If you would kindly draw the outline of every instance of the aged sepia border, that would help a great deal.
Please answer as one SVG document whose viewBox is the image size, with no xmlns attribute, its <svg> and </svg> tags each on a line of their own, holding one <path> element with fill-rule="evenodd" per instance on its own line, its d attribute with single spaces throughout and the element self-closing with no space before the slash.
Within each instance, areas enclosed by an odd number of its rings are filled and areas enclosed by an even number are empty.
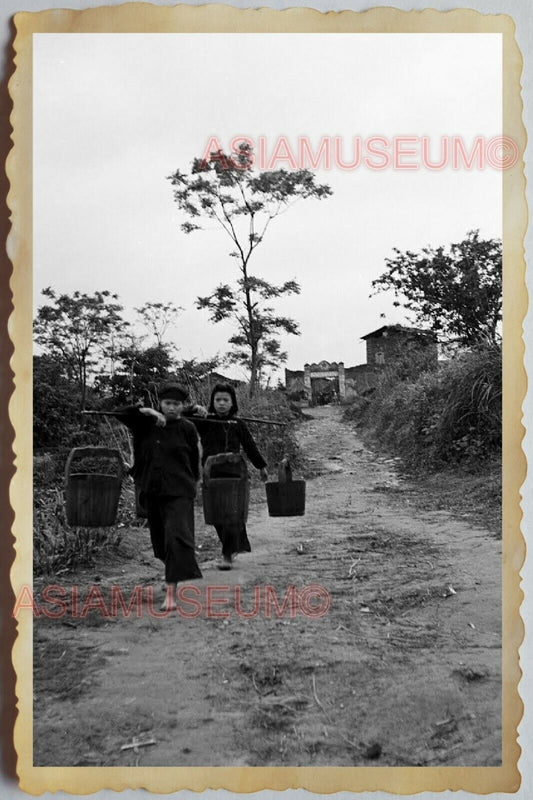
<svg viewBox="0 0 533 800">
<path fill-rule="evenodd" d="M 520 614 L 521 592 L 519 573 L 526 552 L 520 529 L 520 487 L 526 476 L 526 462 L 521 446 L 524 431 L 521 422 L 521 408 L 526 389 L 522 328 L 527 306 L 523 241 L 528 223 L 523 159 L 503 174 L 504 331 L 503 502 L 504 510 L 503 563 L 503 732 L 502 767 L 459 767 L 287 767 L 271 768 L 239 767 L 193 768 L 177 767 L 139 768 L 33 767 L 32 678 L 32 621 L 30 611 L 22 612 L 17 620 L 18 633 L 12 653 L 17 677 L 18 716 L 14 732 L 21 789 L 32 794 L 59 790 L 85 794 L 107 788 L 119 791 L 130 787 L 163 793 L 184 789 L 199 791 L 221 787 L 234 792 L 303 788 L 320 793 L 381 790 L 405 795 L 423 791 L 463 790 L 481 794 L 516 791 L 519 786 L 517 729 L 523 708 L 518 689 L 520 674 L 518 651 L 524 630 Z M 273 33 L 501 33 L 503 53 L 503 135 L 514 138 L 522 155 L 527 140 L 522 120 L 521 84 L 522 58 L 514 37 L 514 22 L 507 15 L 487 15 L 471 10 L 405 12 L 393 8 L 323 13 L 312 9 L 242 10 L 220 5 L 161 7 L 137 2 L 121 6 L 92 8 L 84 11 L 58 10 L 16 14 L 15 72 L 9 84 L 14 106 L 12 118 L 14 144 L 6 165 L 11 187 L 8 199 L 13 225 L 7 248 L 14 267 L 11 283 L 15 307 L 9 322 L 9 333 L 15 349 L 11 364 L 15 374 L 15 390 L 10 402 L 10 418 L 16 432 L 14 444 L 16 473 L 11 484 L 10 499 L 15 515 L 16 558 L 10 574 L 14 595 L 32 582 L 32 438 L 31 434 L 32 402 L 31 362 L 32 346 L 32 38 L 34 33 L 153 33 L 192 32 Z"/>
</svg>

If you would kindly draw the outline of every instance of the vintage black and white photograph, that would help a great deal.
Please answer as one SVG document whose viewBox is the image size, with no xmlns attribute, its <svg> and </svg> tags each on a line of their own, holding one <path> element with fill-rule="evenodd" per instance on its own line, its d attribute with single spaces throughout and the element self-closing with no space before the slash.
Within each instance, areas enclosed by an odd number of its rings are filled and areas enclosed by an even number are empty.
<svg viewBox="0 0 533 800">
<path fill-rule="evenodd" d="M 519 158 L 516 142 L 502 134 L 502 37 L 483 33 L 236 34 L 37 33 L 33 35 L 33 588 L 18 595 L 19 609 L 33 603 L 33 764 L 38 767 L 499 767 L 502 763 L 502 181 Z"/>
</svg>

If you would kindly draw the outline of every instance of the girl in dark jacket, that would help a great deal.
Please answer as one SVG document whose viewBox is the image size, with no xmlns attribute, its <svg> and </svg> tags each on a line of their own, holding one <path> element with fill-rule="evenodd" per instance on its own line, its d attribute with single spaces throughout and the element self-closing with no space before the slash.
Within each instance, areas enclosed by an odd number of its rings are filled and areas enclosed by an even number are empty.
<svg viewBox="0 0 533 800">
<path fill-rule="evenodd" d="M 268 481 L 266 464 L 246 424 L 235 416 L 238 410 L 238 406 L 234 388 L 229 383 L 219 383 L 212 390 L 207 418 L 200 420 L 195 420 L 201 439 L 203 453 L 202 460 L 204 464 L 208 457 L 227 452 L 240 453 L 242 449 L 255 467 L 259 470 L 262 481 Z M 222 545 L 222 559 L 217 565 L 219 569 L 231 569 L 233 555 L 238 552 L 249 552 L 251 549 L 244 523 L 238 526 L 231 526 L 214 525 Z M 229 473 L 220 471 L 224 468 L 214 466 L 213 477 L 227 477 Z M 228 425 L 221 424 L 220 420 L 228 420 Z M 210 424 L 210 418 L 220 421 Z"/>
</svg>

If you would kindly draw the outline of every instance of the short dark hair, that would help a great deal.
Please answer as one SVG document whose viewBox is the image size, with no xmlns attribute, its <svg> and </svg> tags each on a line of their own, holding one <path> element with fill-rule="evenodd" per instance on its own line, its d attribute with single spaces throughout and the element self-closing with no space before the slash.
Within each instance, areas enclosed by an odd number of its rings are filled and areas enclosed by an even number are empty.
<svg viewBox="0 0 533 800">
<path fill-rule="evenodd" d="M 232 405 L 229 412 L 230 416 L 238 412 L 238 405 L 234 387 L 228 383 L 217 383 L 212 390 L 208 411 L 210 413 L 215 413 L 214 402 L 215 395 L 218 393 L 226 393 L 230 395 L 232 401 Z"/>
</svg>

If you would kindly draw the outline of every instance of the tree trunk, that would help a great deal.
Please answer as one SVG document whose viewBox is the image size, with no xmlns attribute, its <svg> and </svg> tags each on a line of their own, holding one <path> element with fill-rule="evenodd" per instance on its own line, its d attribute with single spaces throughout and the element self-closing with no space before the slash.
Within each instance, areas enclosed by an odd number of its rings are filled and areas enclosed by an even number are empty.
<svg viewBox="0 0 533 800">
<path fill-rule="evenodd" d="M 245 305 L 248 318 L 249 334 L 249 340 L 251 352 L 251 369 L 249 391 L 249 397 L 252 398 L 255 394 L 257 382 L 257 367 L 258 369 L 257 358 L 258 342 L 256 341 L 254 313 L 252 302 L 251 293 L 248 285 L 247 264 L 247 259 L 245 259 L 242 264 L 241 270 L 243 275 L 243 286 L 245 297 Z"/>
<path fill-rule="evenodd" d="M 82 383 L 81 390 L 81 410 L 83 411 L 85 410 L 86 400 L 87 388 L 86 384 L 86 380 L 84 379 Z"/>
<path fill-rule="evenodd" d="M 85 411 L 87 388 L 86 365 L 80 358 L 77 367 L 77 380 L 80 392 L 80 402 L 81 410 Z"/>
<path fill-rule="evenodd" d="M 256 345 L 252 341 L 251 350 L 251 369 L 249 391 L 249 397 L 253 398 L 255 394 L 257 386 L 257 349 Z"/>
</svg>

